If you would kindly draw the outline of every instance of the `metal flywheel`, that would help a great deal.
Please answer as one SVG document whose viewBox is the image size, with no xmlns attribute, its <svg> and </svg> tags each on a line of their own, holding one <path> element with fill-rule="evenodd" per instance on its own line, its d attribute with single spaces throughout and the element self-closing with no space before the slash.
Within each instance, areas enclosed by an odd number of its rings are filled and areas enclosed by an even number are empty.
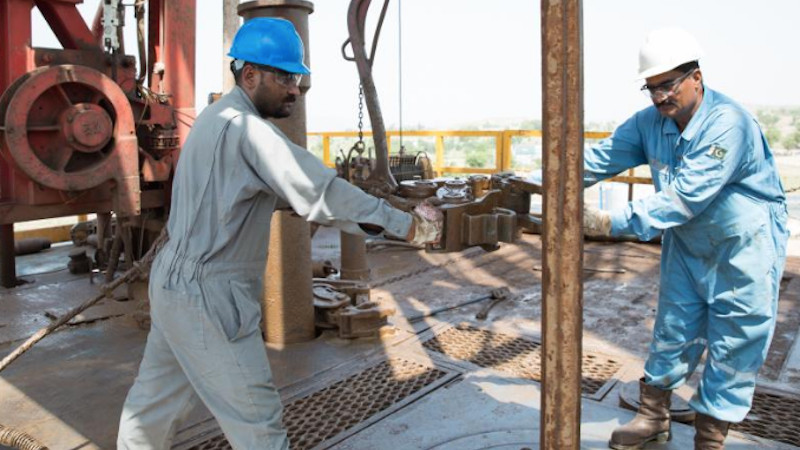
<svg viewBox="0 0 800 450">
<path fill-rule="evenodd" d="M 96 70 L 85 66 L 71 65 L 60 65 L 40 68 L 21 77 L 0 98 L 0 119 L 3 125 L 7 151 L 18 168 L 36 182 L 51 188 L 67 191 L 77 191 L 95 187 L 110 179 L 122 179 L 138 167 L 138 149 L 131 106 L 123 91 L 112 79 Z"/>
</svg>

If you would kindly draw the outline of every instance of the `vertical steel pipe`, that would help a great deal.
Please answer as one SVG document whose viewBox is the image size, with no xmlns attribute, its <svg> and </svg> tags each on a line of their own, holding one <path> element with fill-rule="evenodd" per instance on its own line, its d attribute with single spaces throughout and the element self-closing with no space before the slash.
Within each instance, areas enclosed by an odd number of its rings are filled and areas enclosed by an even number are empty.
<svg viewBox="0 0 800 450">
<path fill-rule="evenodd" d="M 14 228 L 13 224 L 2 224 L 0 227 L 0 286 L 7 288 L 14 288 L 17 284 L 15 266 Z"/>
<path fill-rule="evenodd" d="M 348 280 L 360 280 L 365 281 L 370 279 L 370 272 L 367 261 L 366 252 L 366 237 L 354 235 L 341 231 L 340 236 L 341 268 L 341 278 Z"/>
<path fill-rule="evenodd" d="M 543 151 L 544 169 L 543 291 L 543 385 L 540 442 L 543 449 L 578 449 L 580 445 L 582 335 L 582 276 L 583 254 L 582 217 L 583 193 L 583 69 L 582 46 L 582 0 L 541 0 L 542 36 Z"/>
<path fill-rule="evenodd" d="M 163 64 L 164 31 L 161 25 L 164 7 L 163 2 L 166 0 L 149 0 L 147 7 L 148 16 L 147 39 L 148 44 L 147 69 L 148 82 L 151 90 L 157 93 L 164 93 L 164 88 L 162 83 L 163 75 L 161 68 Z"/>
<path fill-rule="evenodd" d="M 276 17 L 283 18 L 292 22 L 301 38 L 305 49 L 304 60 L 306 66 L 310 67 L 309 31 L 308 24 L 308 17 L 313 11 L 313 3 L 302 0 L 257 0 L 239 4 L 238 11 L 245 21 L 255 17 Z M 292 115 L 283 119 L 271 119 L 293 142 L 305 148 L 306 144 L 306 107 L 305 94 L 311 87 L 311 76 L 303 76 L 300 86 L 301 95 L 296 101 Z"/>
<path fill-rule="evenodd" d="M 33 0 L 5 0 L 0 2 L 0 94 L 4 93 L 16 79 L 33 69 L 33 60 L 30 48 L 32 32 L 31 11 L 34 6 Z M 14 244 L 13 219 L 8 219 L 4 214 L 0 214 L 0 285 L 8 289 L 17 285 Z M 8 159 L 0 158 L 0 203 L 14 199 L 15 182 L 15 171 Z M 4 136 L 0 132 L 0 152 L 7 152 Z M 0 126 L 5 126 L 5 117 L 0 116 Z"/>
<path fill-rule="evenodd" d="M 272 217 L 268 260 L 266 269 L 263 308 L 263 323 L 267 342 L 281 344 L 304 342 L 314 339 L 315 333 L 312 279 L 311 242 L 309 226 L 307 221 L 290 210 L 277 210 Z"/>
<path fill-rule="evenodd" d="M 293 343 L 311 340 L 315 337 L 312 283 L 311 236 L 309 223 L 291 211 L 275 211 L 272 218 L 269 253 L 264 282 L 263 310 L 265 334 L 269 343 Z M 286 19 L 293 23 L 305 47 L 304 62 L 310 68 L 310 56 L 308 40 L 308 17 L 313 11 L 313 3 L 301 0 L 258 0 L 239 4 L 238 11 L 246 21 L 256 17 L 278 17 Z M 291 117 L 272 121 L 296 144 L 306 148 L 306 112 L 305 93 L 310 87 L 310 77 L 303 77 L 300 87 L 302 95 L 298 98 Z"/>
<path fill-rule="evenodd" d="M 195 100 L 195 90 L 196 10 L 196 0 L 171 0 L 160 2 L 163 14 L 162 19 L 163 32 L 161 49 L 165 68 L 163 82 L 165 90 L 172 98 L 172 103 L 177 115 L 177 124 L 180 147 L 184 144 L 196 116 L 194 104 Z"/>
</svg>

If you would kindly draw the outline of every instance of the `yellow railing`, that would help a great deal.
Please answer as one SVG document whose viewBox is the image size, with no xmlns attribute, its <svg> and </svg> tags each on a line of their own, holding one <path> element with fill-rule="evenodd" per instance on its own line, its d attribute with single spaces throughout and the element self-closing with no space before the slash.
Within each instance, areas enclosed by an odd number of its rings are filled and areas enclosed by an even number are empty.
<svg viewBox="0 0 800 450">
<path fill-rule="evenodd" d="M 536 130 L 467 131 L 439 130 L 427 130 L 425 131 L 403 131 L 401 135 L 400 131 L 387 131 L 386 134 L 389 153 L 392 154 L 392 137 L 434 137 L 435 144 L 434 170 L 437 176 L 447 173 L 459 174 L 464 173 L 491 174 L 512 169 L 513 145 L 513 137 L 542 137 L 542 131 Z M 444 166 L 446 148 L 445 138 L 460 138 L 464 137 L 485 138 L 494 138 L 495 156 L 494 166 L 489 168 L 481 167 Z M 359 133 L 350 131 L 340 132 L 309 132 L 308 136 L 322 137 L 322 159 L 325 164 L 332 167 L 335 163 L 331 158 L 331 138 L 356 138 Z M 585 132 L 583 136 L 587 139 L 601 139 L 609 136 L 610 132 Z M 645 182 L 641 179 L 621 180 L 616 181 L 640 183 Z M 366 131 L 363 136 L 368 137 L 372 136 L 372 132 Z"/>
</svg>

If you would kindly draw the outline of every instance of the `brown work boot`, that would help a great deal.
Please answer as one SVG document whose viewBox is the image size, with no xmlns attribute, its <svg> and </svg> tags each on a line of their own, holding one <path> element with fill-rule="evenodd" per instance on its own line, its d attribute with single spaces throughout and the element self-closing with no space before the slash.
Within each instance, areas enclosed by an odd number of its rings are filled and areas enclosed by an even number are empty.
<svg viewBox="0 0 800 450">
<path fill-rule="evenodd" d="M 695 420 L 695 429 L 696 431 L 694 440 L 695 444 L 695 450 L 720 450 L 724 449 L 724 441 L 727 435 L 729 429 L 730 423 L 704 414 L 697 413 Z"/>
<path fill-rule="evenodd" d="M 640 405 L 636 417 L 630 422 L 614 430 L 609 443 L 610 448 L 619 450 L 640 449 L 648 442 L 655 441 L 662 443 L 671 439 L 670 420 L 671 390 L 664 390 L 645 384 L 643 377 L 639 380 L 640 388 Z"/>
</svg>

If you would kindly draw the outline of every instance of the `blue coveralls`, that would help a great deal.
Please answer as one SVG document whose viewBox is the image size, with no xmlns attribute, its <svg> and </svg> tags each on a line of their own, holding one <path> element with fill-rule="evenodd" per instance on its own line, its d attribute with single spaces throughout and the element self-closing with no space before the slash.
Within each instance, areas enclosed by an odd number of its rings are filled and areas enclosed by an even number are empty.
<svg viewBox="0 0 800 450">
<path fill-rule="evenodd" d="M 703 101 L 682 133 L 672 119 L 662 117 L 653 105 L 638 112 L 619 127 L 610 138 L 585 151 L 585 186 L 590 185 L 641 164 L 649 164 L 657 194 L 628 203 L 623 209 L 611 211 L 611 235 L 633 234 L 645 241 L 663 233 L 659 300 L 653 338 L 645 368 L 645 383 L 664 389 L 678 388 L 695 369 L 704 350 L 709 350 L 699 388 L 689 404 L 696 411 L 731 423 L 743 420 L 751 407 L 757 372 L 765 360 L 776 322 L 777 304 L 788 236 L 785 196 L 772 153 L 756 121 L 739 105 L 724 95 L 705 87 Z"/>
</svg>

